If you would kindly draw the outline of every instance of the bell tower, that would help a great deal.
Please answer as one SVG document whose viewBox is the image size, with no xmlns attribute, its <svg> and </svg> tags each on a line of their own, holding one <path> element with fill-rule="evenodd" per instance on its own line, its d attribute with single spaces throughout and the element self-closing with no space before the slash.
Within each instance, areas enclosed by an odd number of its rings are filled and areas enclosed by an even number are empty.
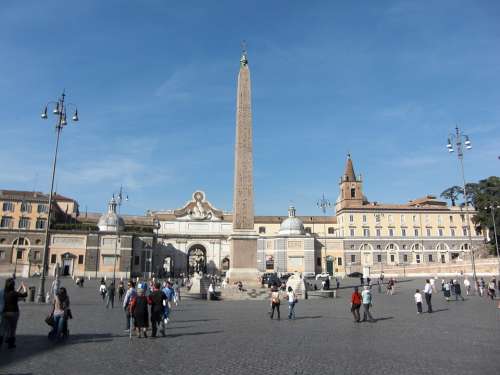
<svg viewBox="0 0 500 375">
<path fill-rule="evenodd" d="M 356 177 L 353 166 L 353 164 L 350 153 L 348 154 L 344 173 L 340 180 L 339 186 L 340 188 L 340 194 L 336 204 L 336 211 L 339 211 L 344 208 L 353 207 L 358 207 L 363 205 L 363 201 L 362 182 L 361 176 Z"/>
</svg>

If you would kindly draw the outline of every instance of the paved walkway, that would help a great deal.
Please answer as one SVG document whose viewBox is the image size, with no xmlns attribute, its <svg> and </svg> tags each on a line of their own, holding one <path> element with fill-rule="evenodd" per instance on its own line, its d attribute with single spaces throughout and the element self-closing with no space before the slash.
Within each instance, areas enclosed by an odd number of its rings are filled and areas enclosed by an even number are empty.
<svg viewBox="0 0 500 375">
<path fill-rule="evenodd" d="M 434 313 L 417 316 L 413 298 L 415 286 L 423 288 L 423 279 L 398 284 L 397 294 L 393 296 L 379 295 L 375 288 L 373 313 L 377 323 L 353 323 L 348 304 L 350 290 L 341 290 L 340 298 L 302 301 L 297 306 L 297 319 L 293 321 L 286 320 L 286 303 L 282 304 L 282 321 L 269 320 L 267 302 L 258 301 L 222 302 L 185 301 L 176 309 L 166 338 L 130 339 L 123 331 L 125 321 L 122 308 L 107 310 L 100 301 L 94 281 L 88 284 L 82 289 L 77 289 L 67 280 L 62 285 L 69 286 L 74 318 L 70 323 L 71 337 L 65 344 L 54 345 L 47 341 L 48 326 L 43 322 L 49 307 L 32 304 L 21 304 L 21 316 L 18 333 L 18 349 L 9 352 L 4 346 L 0 352 L 0 374 L 139 374 L 143 373 L 168 374 L 401 374 L 450 374 L 499 373 L 500 310 L 487 298 L 471 297 L 464 302 L 445 302 L 441 295 L 434 296 Z"/>
</svg>

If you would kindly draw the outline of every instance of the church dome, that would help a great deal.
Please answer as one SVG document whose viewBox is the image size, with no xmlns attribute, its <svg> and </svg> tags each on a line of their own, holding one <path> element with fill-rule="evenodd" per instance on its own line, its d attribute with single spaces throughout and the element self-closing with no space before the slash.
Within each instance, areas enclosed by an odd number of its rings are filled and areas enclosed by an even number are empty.
<svg viewBox="0 0 500 375">
<path fill-rule="evenodd" d="M 282 235 L 304 235 L 305 231 L 303 223 L 300 219 L 295 216 L 295 207 L 290 206 L 288 212 L 289 210 L 289 217 L 281 223 L 279 234 Z"/>
<path fill-rule="evenodd" d="M 98 224 L 99 231 L 117 231 L 117 225 L 119 231 L 123 230 L 125 226 L 124 221 L 116 212 L 117 203 L 114 197 L 110 201 L 108 205 L 108 212 L 100 217 Z"/>
</svg>

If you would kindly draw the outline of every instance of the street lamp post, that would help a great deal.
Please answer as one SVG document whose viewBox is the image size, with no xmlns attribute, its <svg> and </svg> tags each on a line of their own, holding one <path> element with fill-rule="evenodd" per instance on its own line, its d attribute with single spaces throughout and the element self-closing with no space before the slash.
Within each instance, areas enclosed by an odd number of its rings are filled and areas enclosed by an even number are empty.
<svg viewBox="0 0 500 375">
<path fill-rule="evenodd" d="M 126 194 L 124 199 L 124 194 L 122 186 L 121 186 L 119 191 L 115 200 L 116 203 L 118 208 L 118 212 L 116 214 L 116 218 L 115 235 L 116 233 L 115 240 L 114 258 L 113 275 L 113 285 L 116 286 L 116 270 L 117 252 L 119 237 L 120 215 L 120 211 L 123 200 L 127 201 L 129 200 L 128 195 L 129 194 Z M 114 193 L 113 195 L 113 200 L 114 198 Z"/>
<path fill-rule="evenodd" d="M 160 245 L 159 240 L 159 230 L 161 227 L 161 225 L 159 220 L 156 216 L 153 220 L 153 229 L 156 230 L 156 246 L 154 246 L 154 249 L 156 253 L 156 259 L 158 259 L 159 245 Z M 158 271 L 156 277 L 157 277 L 161 276 L 158 274 L 160 274 L 158 266 L 157 267 Z"/>
<path fill-rule="evenodd" d="M 37 297 L 37 301 L 41 303 L 45 302 L 45 286 L 46 274 L 48 270 L 49 242 L 50 227 L 52 210 L 52 203 L 55 175 L 60 136 L 63 128 L 68 125 L 67 118 L 67 110 L 68 106 L 74 107 L 76 109 L 71 119 L 75 122 L 79 121 L 77 106 L 71 103 L 65 103 L 65 94 L 63 90 L 61 97 L 56 101 L 48 102 L 41 116 L 45 121 L 48 117 L 48 110 L 49 106 L 53 106 L 52 113 L 58 118 L 55 126 L 56 134 L 56 142 L 52 166 L 50 191 L 49 195 L 48 206 L 47 221 L 45 229 L 45 240 L 42 264 L 42 270 L 40 280 L 39 291 Z"/>
<path fill-rule="evenodd" d="M 500 279 L 500 255 L 498 242 L 495 218 L 496 220 L 496 209 L 500 208 L 500 206 L 498 202 L 492 202 L 489 206 L 485 207 L 485 210 L 490 209 L 493 225 L 495 242 L 498 264 L 498 273 Z"/>
<path fill-rule="evenodd" d="M 469 244 L 471 256 L 471 262 L 474 281 L 476 284 L 477 280 L 475 262 L 475 257 L 473 245 L 472 240 L 472 233 L 470 219 L 469 209 L 467 199 L 467 194 L 463 160 L 464 155 L 464 151 L 463 146 L 468 150 L 472 149 L 471 142 L 468 135 L 463 134 L 457 125 L 455 129 L 455 133 L 450 133 L 448 139 L 447 148 L 449 153 L 454 153 L 453 142 L 456 146 L 457 152 L 457 157 L 459 161 L 460 168 L 462 180 L 467 224 L 467 232 L 469 239 Z"/>
<path fill-rule="evenodd" d="M 317 202 L 317 207 L 320 208 L 323 213 L 324 217 L 324 241 L 325 239 L 324 247 L 325 255 L 324 253 L 325 268 L 325 272 L 326 270 L 326 265 L 327 247 L 327 243 L 326 222 L 326 217 L 327 209 L 331 207 L 331 205 L 330 201 L 326 198 L 324 192 L 322 196 Z"/>
</svg>

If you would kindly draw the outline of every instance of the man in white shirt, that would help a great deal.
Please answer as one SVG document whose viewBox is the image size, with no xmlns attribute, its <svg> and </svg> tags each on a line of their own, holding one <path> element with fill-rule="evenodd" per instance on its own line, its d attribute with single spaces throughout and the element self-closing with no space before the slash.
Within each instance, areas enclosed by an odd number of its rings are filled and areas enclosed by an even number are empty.
<svg viewBox="0 0 500 375">
<path fill-rule="evenodd" d="M 428 313 L 432 313 L 433 312 L 432 309 L 431 299 L 432 295 L 432 287 L 428 278 L 426 281 L 426 283 L 424 289 L 425 298 L 428 309 L 427 311 Z"/>
<path fill-rule="evenodd" d="M 467 279 L 469 278 L 465 278 L 463 282 L 466 292 L 467 295 L 471 294 L 470 293 L 471 285 L 469 280 Z"/>
</svg>

